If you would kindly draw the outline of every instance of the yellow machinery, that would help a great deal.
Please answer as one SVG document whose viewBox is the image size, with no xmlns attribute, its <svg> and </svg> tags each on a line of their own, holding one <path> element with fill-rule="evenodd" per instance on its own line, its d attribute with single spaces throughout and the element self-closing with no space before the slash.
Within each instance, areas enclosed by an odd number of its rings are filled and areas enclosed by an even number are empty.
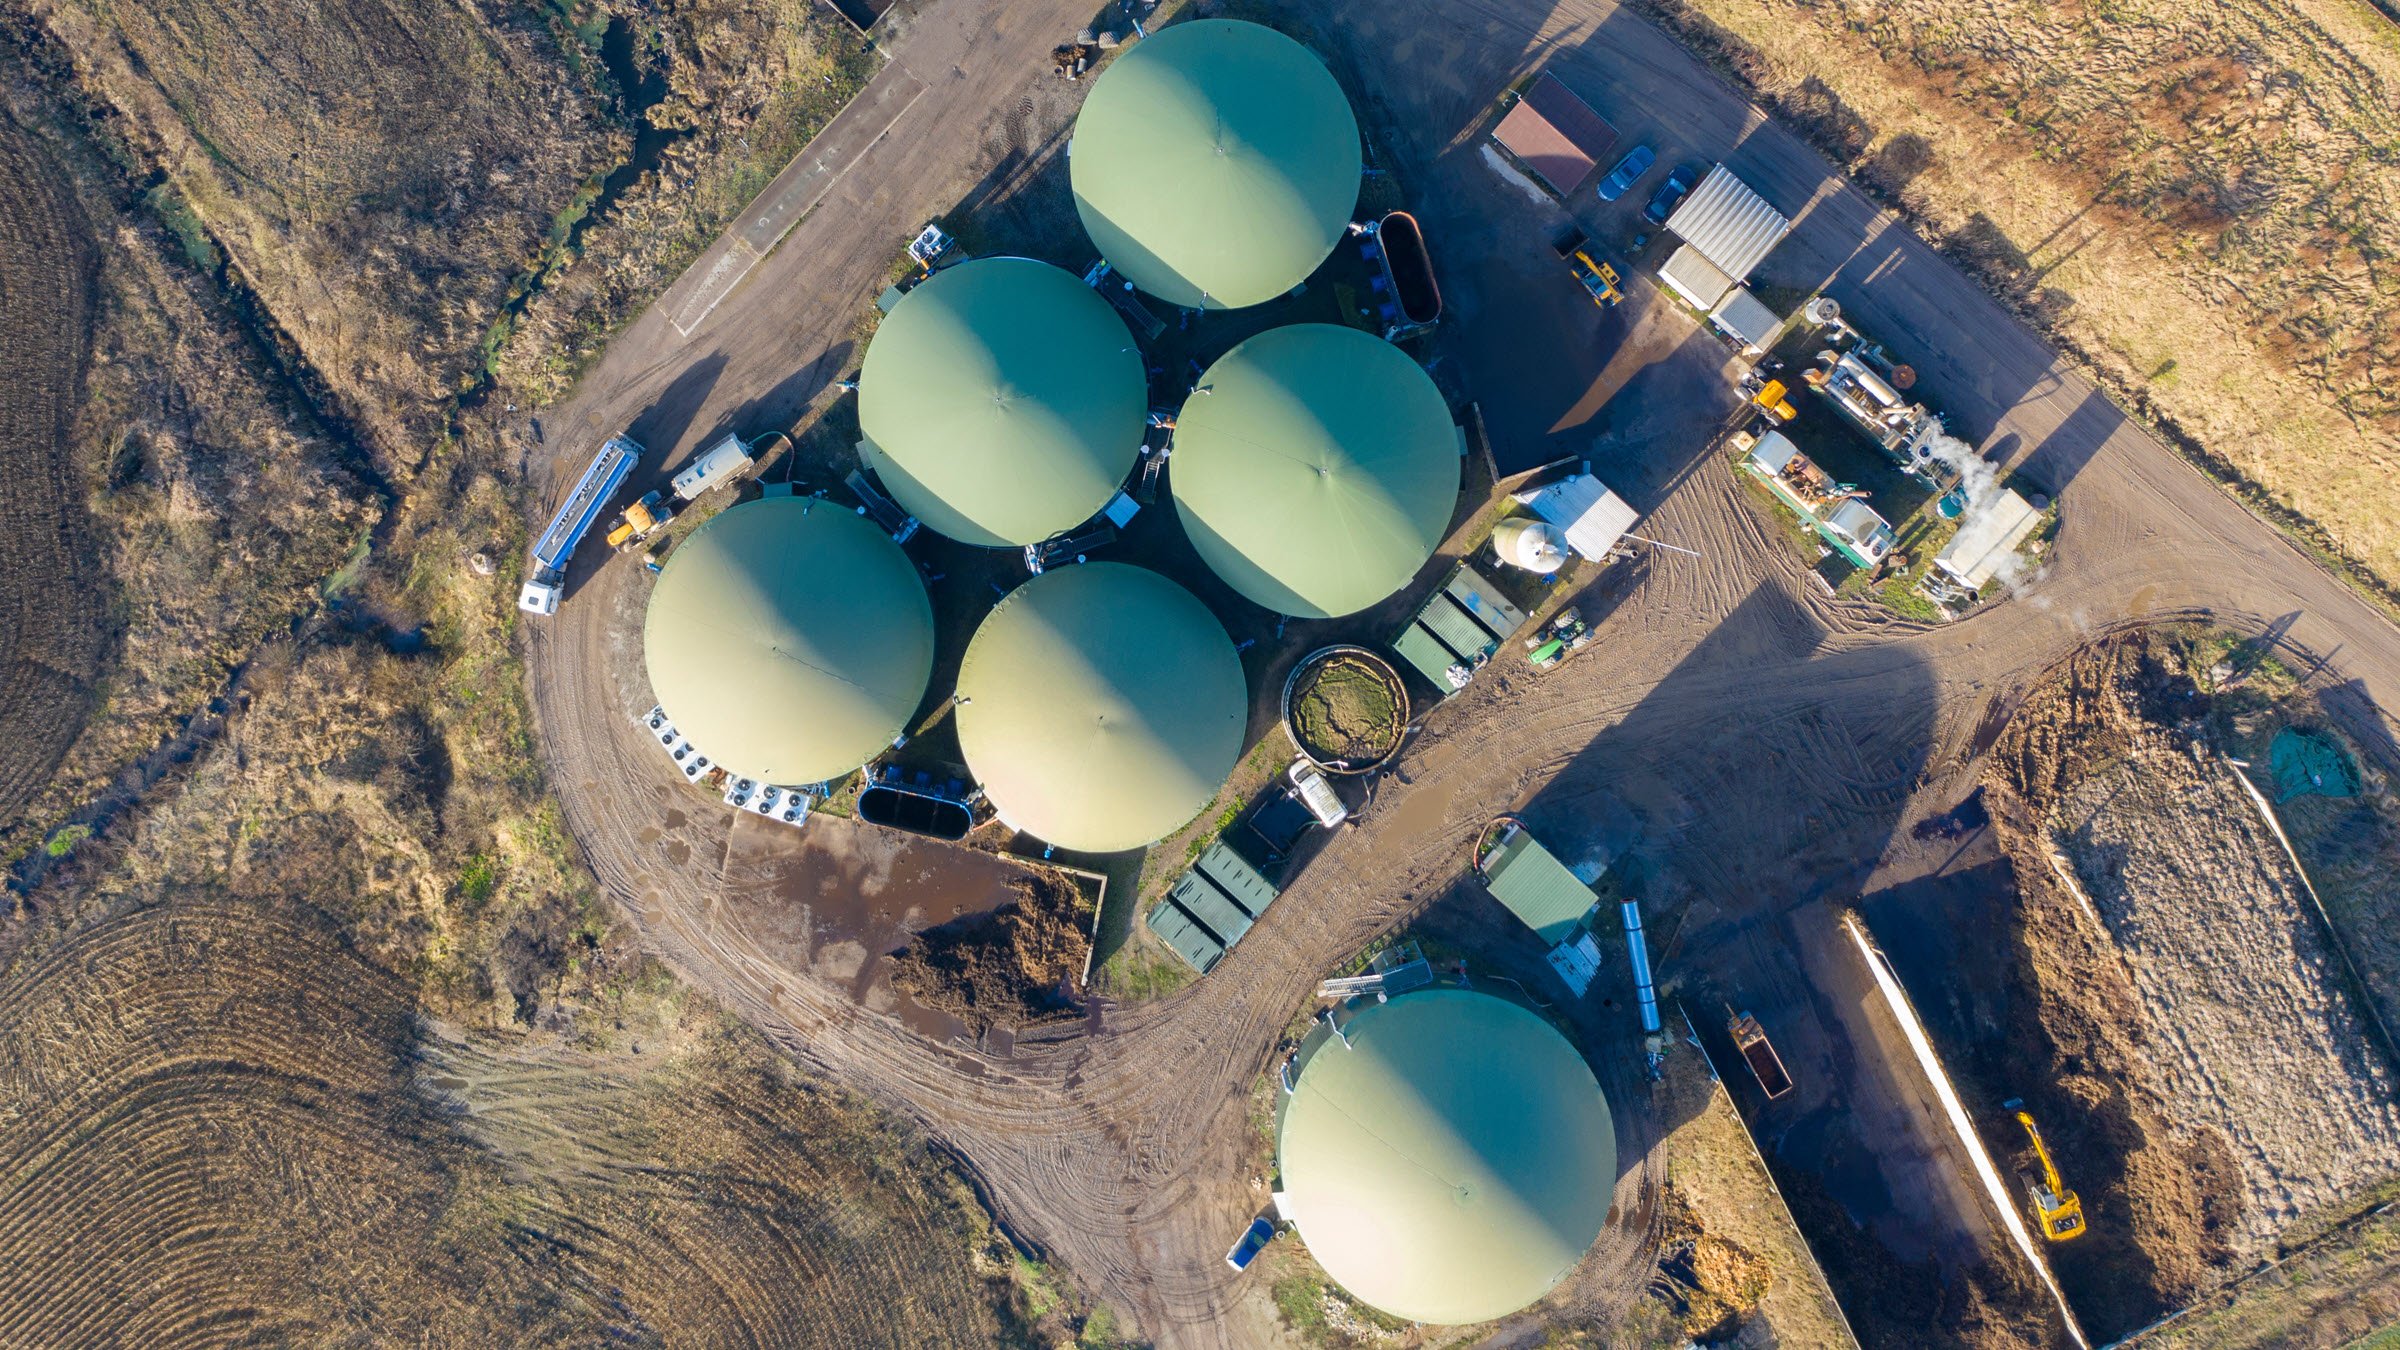
<svg viewBox="0 0 2400 1350">
<path fill-rule="evenodd" d="M 652 491 L 625 509 L 606 537 L 609 546 L 620 551 L 646 538 L 674 519 L 672 510 L 664 506 L 660 492 Z"/>
<path fill-rule="evenodd" d="M 2084 1235 L 2085 1222 L 2079 1196 L 2066 1188 L 2032 1116 L 2027 1111 L 2017 1110 L 2014 1116 L 2026 1131 L 2041 1169 L 2039 1178 L 2027 1178 L 2028 1197 L 2044 1237 L 2051 1242 L 2060 1242 Z"/>
<path fill-rule="evenodd" d="M 1568 256 L 1570 270 L 1593 298 L 1596 304 L 1615 307 L 1623 298 L 1618 285 L 1619 276 L 1611 264 L 1596 260 L 1584 249 L 1576 248 Z"/>
<path fill-rule="evenodd" d="M 1796 409 L 1787 400 L 1787 387 L 1781 380 L 1774 380 L 1766 383 L 1753 397 L 1753 403 L 1765 410 L 1780 422 L 1788 423 L 1797 417 Z"/>
</svg>

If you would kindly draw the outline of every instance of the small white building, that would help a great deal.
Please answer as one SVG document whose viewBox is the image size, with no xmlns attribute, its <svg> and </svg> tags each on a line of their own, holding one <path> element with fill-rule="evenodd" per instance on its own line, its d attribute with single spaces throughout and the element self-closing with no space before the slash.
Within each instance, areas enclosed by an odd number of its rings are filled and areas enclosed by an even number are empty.
<svg viewBox="0 0 2400 1350">
<path fill-rule="evenodd" d="M 1737 286 L 1726 292 L 1709 314 L 1710 324 L 1741 345 L 1744 356 L 1754 359 L 1765 354 L 1781 332 L 1785 321 L 1754 296 L 1746 287 Z"/>
<path fill-rule="evenodd" d="M 1734 281 L 1691 244 L 1679 246 L 1660 270 L 1660 280 L 1673 292 L 1695 308 L 1705 312 L 1712 310 L 1726 293 L 1733 288 Z"/>
<path fill-rule="evenodd" d="M 1971 507 L 1951 543 L 1936 556 L 1934 566 L 1967 590 L 1978 591 L 1994 579 L 2041 526 L 2043 513 L 2014 490 L 2003 489 L 1980 507 Z"/>
<path fill-rule="evenodd" d="M 1512 499 L 1527 507 L 1537 517 L 1563 529 L 1568 546 L 1585 559 L 1601 562 L 1639 519 L 1639 513 L 1605 485 L 1588 473 L 1578 473 L 1544 486 L 1512 494 Z"/>
</svg>

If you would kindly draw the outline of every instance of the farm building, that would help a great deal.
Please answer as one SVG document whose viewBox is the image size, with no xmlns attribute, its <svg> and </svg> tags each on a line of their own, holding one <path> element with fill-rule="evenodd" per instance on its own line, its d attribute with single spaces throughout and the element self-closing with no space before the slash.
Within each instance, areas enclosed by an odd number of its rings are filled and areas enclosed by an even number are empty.
<svg viewBox="0 0 2400 1350">
<path fill-rule="evenodd" d="M 1249 705 L 1241 662 L 1223 628 L 1200 601 L 1156 573 L 1119 563 L 1089 563 L 1039 574 L 1003 599 L 977 629 L 964 657 L 957 688 L 957 730 L 964 757 L 1003 823 L 1064 849 L 1096 853 L 1143 847 L 1185 824 L 1211 799 L 1239 757 Z"/>
<path fill-rule="evenodd" d="M 1702 311 L 1712 310 L 1728 289 L 1743 282 L 1791 228 L 1790 221 L 1721 164 L 1713 168 L 1667 220 L 1664 229 L 1685 242 L 1662 269 L 1660 277 Z"/>
<path fill-rule="evenodd" d="M 2012 565 L 2020 548 L 2042 525 L 2042 512 L 2014 490 L 1999 489 L 1986 501 L 1971 504 L 1954 539 L 1935 557 L 1935 567 L 1969 591 L 1978 591 Z"/>
<path fill-rule="evenodd" d="M 1733 287 L 1734 281 L 1689 244 L 1677 248 L 1660 270 L 1660 279 L 1672 291 L 1694 307 L 1703 311 L 1711 310 Z"/>
<path fill-rule="evenodd" d="M 659 704 L 685 736 L 728 771 L 764 784 L 808 785 L 851 772 L 891 743 L 917 709 L 930 679 L 935 633 L 928 595 L 912 563 L 885 533 L 855 513 L 806 497 L 778 497 L 731 507 L 693 532 L 671 555 L 651 595 L 643 627 L 648 677 Z"/>
<path fill-rule="evenodd" d="M 1753 295 L 1747 287 L 1735 286 L 1723 294 L 1722 298 L 1709 312 L 1709 324 L 1739 345 L 1744 356 L 1754 358 L 1762 355 L 1772 346 L 1783 327 L 1784 319 Z"/>
<path fill-rule="evenodd" d="M 1598 1235 L 1613 1199 L 1617 1150 L 1609 1106 L 1582 1055 L 1548 1022 L 1515 1002 L 1463 988 L 1432 985 L 1354 1007 L 1303 1046 L 1276 1128 L 1281 1208 L 1326 1273 L 1355 1297 L 1393 1316 L 1433 1324 L 1468 1324 L 1508 1315 L 1543 1297 L 1577 1264 Z"/>
<path fill-rule="evenodd" d="M 1593 171 L 1618 140 L 1618 133 L 1585 102 L 1552 74 L 1541 74 L 1492 131 L 1494 141 L 1535 175 L 1545 185 L 1562 197 L 1570 195 Z"/>
<path fill-rule="evenodd" d="M 1640 515 L 1632 506 L 1587 471 L 1539 487 L 1511 494 L 1515 501 L 1527 507 L 1536 517 L 1562 529 L 1569 547 L 1581 557 L 1596 562 L 1604 560 L 1636 523 Z"/>
<path fill-rule="evenodd" d="M 1177 306 L 1228 310 L 1258 304 L 1291 290 L 1323 263 L 1349 225 L 1360 187 L 1361 146 L 1356 119 L 1338 83 L 1319 59 L 1296 41 L 1263 25 L 1231 20 L 1194 20 L 1165 27 L 1118 56 L 1099 77 L 1078 115 L 1070 148 L 1070 182 L 1082 223 L 1108 263 L 1141 290 Z"/>
<path fill-rule="evenodd" d="M 1568 940 L 1580 927 L 1582 920 L 1598 901 L 1593 891 L 1519 824 L 1505 824 L 1481 860 L 1480 869 L 1489 891 L 1548 946 Z"/>
<path fill-rule="evenodd" d="M 1145 370 L 1131 335 L 1106 301 L 1067 272 L 1026 258 L 988 258 L 945 268 L 909 292 L 882 321 L 867 350 L 858 382 L 863 459 L 899 505 L 937 532 L 970 544 L 995 547 L 1033 544 L 1087 521 L 1114 495 L 1135 464 L 1148 410 Z"/>
<path fill-rule="evenodd" d="M 1406 585 L 1442 540 L 1455 507 L 1460 478 L 1458 436 L 1441 393 L 1415 360 L 1371 334 L 1338 325 L 1302 324 L 1271 330 L 1243 342 L 1209 368 L 1179 414 L 1172 463 L 1172 489 L 1181 522 L 1204 561 L 1236 590 L 1267 609 L 1303 618 L 1335 617 L 1371 606 Z"/>
</svg>

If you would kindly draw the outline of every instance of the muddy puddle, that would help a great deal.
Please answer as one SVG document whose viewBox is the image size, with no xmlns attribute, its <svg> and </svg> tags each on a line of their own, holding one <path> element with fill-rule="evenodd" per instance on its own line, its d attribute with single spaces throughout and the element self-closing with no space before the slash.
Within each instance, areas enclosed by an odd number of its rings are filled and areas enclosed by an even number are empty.
<svg viewBox="0 0 2400 1350">
<path fill-rule="evenodd" d="M 973 1039 L 966 1024 L 948 1012 L 922 1004 L 892 986 L 890 960 L 921 930 L 997 909 L 1015 899 L 1028 870 L 1012 860 L 980 850 L 911 837 L 842 819 L 816 818 L 799 831 L 770 822 L 738 821 L 727 853 L 725 902 L 739 911 L 751 938 L 793 968 L 807 970 L 845 989 L 861 1005 L 893 1016 L 932 1040 Z"/>
<path fill-rule="evenodd" d="M 1453 742 L 1434 747 L 1423 759 L 1411 759 L 1403 766 L 1408 782 L 1406 794 L 1394 808 L 1391 827 L 1405 839 L 1439 832 L 1461 787 L 1457 780 L 1435 781 L 1461 753 L 1461 743 Z"/>
</svg>

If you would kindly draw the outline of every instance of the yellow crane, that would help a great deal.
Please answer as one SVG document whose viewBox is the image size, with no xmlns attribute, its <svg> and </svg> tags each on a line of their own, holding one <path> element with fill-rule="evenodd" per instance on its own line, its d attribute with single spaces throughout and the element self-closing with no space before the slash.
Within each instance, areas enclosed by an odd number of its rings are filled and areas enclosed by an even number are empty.
<svg viewBox="0 0 2400 1350">
<path fill-rule="evenodd" d="M 2044 1237 L 2051 1242 L 2063 1242 L 2084 1234 L 2085 1222 L 2079 1196 L 2065 1186 L 2032 1116 L 2020 1108 L 2014 1116 L 2026 1132 L 2041 1169 L 2039 1178 L 2026 1178 L 2029 1201 Z"/>
</svg>

